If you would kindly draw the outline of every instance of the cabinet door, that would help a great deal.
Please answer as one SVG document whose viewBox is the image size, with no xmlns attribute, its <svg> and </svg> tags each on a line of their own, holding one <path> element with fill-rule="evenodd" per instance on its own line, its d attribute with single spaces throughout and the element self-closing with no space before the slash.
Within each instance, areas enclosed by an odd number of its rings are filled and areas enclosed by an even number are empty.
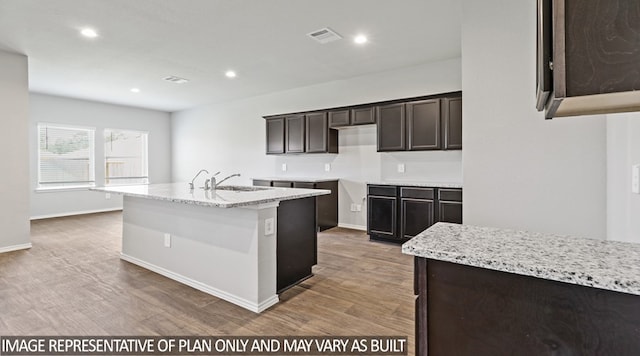
<svg viewBox="0 0 640 356">
<path fill-rule="evenodd" d="M 416 199 L 408 198 L 401 198 L 401 235 L 403 239 L 408 239 L 412 238 L 429 227 L 434 224 L 434 213 L 435 205 L 433 200 Z"/>
<path fill-rule="evenodd" d="M 327 115 L 324 111 L 319 113 L 314 113 L 305 115 L 306 123 L 306 152 L 313 153 L 320 153 L 328 151 L 328 134 Z"/>
<path fill-rule="evenodd" d="M 348 126 L 351 124 L 350 119 L 350 110 L 346 109 L 346 110 L 333 111 L 329 112 L 328 116 L 329 118 L 329 126 L 330 128 L 337 127 Z"/>
<path fill-rule="evenodd" d="M 371 107 L 356 108 L 351 110 L 351 125 L 357 125 L 372 124 L 376 123 L 376 114 L 375 109 L 372 105 Z"/>
<path fill-rule="evenodd" d="M 281 154 L 285 152 L 284 146 L 285 138 L 285 123 L 284 118 L 276 118 L 272 119 L 266 119 L 266 154 Z"/>
<path fill-rule="evenodd" d="M 433 99 L 429 100 L 410 102 L 406 104 L 408 127 L 408 150 L 437 150 L 441 149 L 441 122 L 440 99 Z"/>
<path fill-rule="evenodd" d="M 398 236 L 396 234 L 397 218 L 397 212 L 396 208 L 397 204 L 397 198 L 393 197 L 377 196 L 368 196 L 368 235 L 377 235 L 394 238 Z"/>
<path fill-rule="evenodd" d="M 377 133 L 378 137 L 377 144 L 378 151 L 400 151 L 406 149 L 405 138 L 405 105 L 401 103 L 399 104 L 394 104 L 377 107 Z"/>
<path fill-rule="evenodd" d="M 298 115 L 286 117 L 285 133 L 286 153 L 303 153 L 305 150 L 305 144 L 304 140 L 305 132 L 305 124 L 304 115 Z"/>
<path fill-rule="evenodd" d="M 458 98 L 447 98 L 443 99 L 444 142 L 444 150 L 462 149 L 462 97 Z"/>
<path fill-rule="evenodd" d="M 455 223 L 462 224 L 462 202 L 444 201 L 439 201 L 439 221 L 442 222 Z"/>
</svg>

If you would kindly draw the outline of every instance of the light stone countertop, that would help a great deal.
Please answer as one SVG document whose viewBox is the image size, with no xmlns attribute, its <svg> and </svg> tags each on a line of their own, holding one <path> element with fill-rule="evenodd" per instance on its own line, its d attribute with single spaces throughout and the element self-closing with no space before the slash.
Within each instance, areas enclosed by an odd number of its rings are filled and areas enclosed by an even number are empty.
<svg viewBox="0 0 640 356">
<path fill-rule="evenodd" d="M 366 184 L 379 185 L 407 186 L 424 187 L 447 188 L 463 188 L 462 183 L 458 182 L 436 182 L 414 181 L 390 180 L 386 181 L 370 181 Z"/>
<path fill-rule="evenodd" d="M 249 206 L 316 196 L 330 194 L 330 190 L 316 189 L 283 188 L 267 187 L 239 187 L 244 188 L 258 189 L 254 191 L 237 191 L 218 189 L 214 191 L 206 191 L 200 188 L 195 188 L 192 192 L 189 188 L 188 183 L 175 183 L 142 185 L 99 187 L 90 190 L 150 199 L 195 205 L 228 208 Z"/>
<path fill-rule="evenodd" d="M 402 252 L 409 255 L 534 277 L 631 294 L 640 295 L 640 244 L 626 242 L 608 241 L 512 230 L 445 223 L 437 223 L 402 245 Z"/>
<path fill-rule="evenodd" d="M 253 177 L 252 180 L 257 180 L 280 181 L 284 181 L 307 182 L 316 183 L 323 182 L 336 181 L 340 178 L 335 178 L 327 177 L 323 178 L 311 177 Z"/>
</svg>

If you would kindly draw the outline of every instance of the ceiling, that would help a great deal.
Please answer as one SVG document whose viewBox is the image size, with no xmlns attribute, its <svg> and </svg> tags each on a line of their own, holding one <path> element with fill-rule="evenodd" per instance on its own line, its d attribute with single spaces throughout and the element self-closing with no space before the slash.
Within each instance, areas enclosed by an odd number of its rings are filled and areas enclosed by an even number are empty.
<svg viewBox="0 0 640 356">
<path fill-rule="evenodd" d="M 426 63 L 460 56 L 460 0 L 450 0 L 142 0 L 0 0 L 0 49 L 29 56 L 29 83 L 30 91 L 134 106 L 173 112 L 208 103 L 221 102 Z M 327 26 L 342 36 L 342 40 L 321 44 L 305 35 Z M 99 34 L 98 38 L 88 39 L 78 33 L 84 26 L 94 28 Z M 173 84 L 161 79 L 171 75 L 190 79 L 187 84 Z M 363 45 L 355 45 L 353 36 L 364 33 L 370 41 Z M 237 72 L 237 78 L 229 79 L 224 74 L 229 68 Z M 140 93 L 130 92 L 133 87 L 140 88 Z"/>
</svg>

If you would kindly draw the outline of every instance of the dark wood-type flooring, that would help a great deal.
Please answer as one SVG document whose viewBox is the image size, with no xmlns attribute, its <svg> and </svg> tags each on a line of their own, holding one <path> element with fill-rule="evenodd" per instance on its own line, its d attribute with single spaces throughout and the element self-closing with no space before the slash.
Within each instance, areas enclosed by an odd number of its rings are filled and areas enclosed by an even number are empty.
<svg viewBox="0 0 640 356">
<path fill-rule="evenodd" d="M 121 212 L 114 212 L 34 221 L 31 226 L 33 249 L 0 254 L 0 335 L 236 335 L 240 336 L 259 335 L 384 335 L 405 336 L 409 338 L 408 352 L 413 354 L 414 322 L 413 269 L 412 257 L 400 254 L 400 246 L 370 241 L 364 232 L 338 228 L 328 230 L 318 235 L 319 258 L 313 277 L 281 294 L 279 303 L 261 314 L 257 314 L 119 259 L 122 225 Z"/>
</svg>

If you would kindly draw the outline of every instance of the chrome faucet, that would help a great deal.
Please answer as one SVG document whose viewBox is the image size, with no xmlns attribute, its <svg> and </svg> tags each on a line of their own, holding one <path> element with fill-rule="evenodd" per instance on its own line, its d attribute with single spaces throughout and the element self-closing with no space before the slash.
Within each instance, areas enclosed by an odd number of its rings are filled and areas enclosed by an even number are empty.
<svg viewBox="0 0 640 356">
<path fill-rule="evenodd" d="M 209 173 L 206 169 L 202 169 L 197 173 L 189 184 L 190 190 L 194 190 L 194 182 L 197 177 L 203 172 L 206 172 L 208 175 Z"/>
<path fill-rule="evenodd" d="M 237 173 L 226 177 L 219 182 L 216 182 L 215 176 L 211 178 L 211 189 L 214 190 L 215 190 L 215 188 L 225 181 L 233 177 L 238 177 L 242 175 L 238 173 Z"/>
</svg>

